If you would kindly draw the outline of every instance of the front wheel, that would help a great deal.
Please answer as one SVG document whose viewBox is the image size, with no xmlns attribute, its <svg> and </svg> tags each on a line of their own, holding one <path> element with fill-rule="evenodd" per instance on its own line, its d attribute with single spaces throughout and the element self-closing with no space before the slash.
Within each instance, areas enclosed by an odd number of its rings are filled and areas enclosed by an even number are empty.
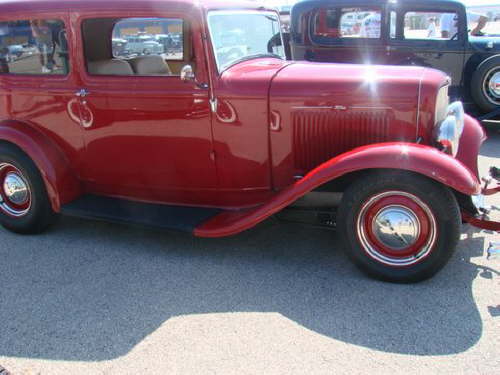
<svg viewBox="0 0 500 375">
<path fill-rule="evenodd" d="M 475 102 L 483 111 L 488 112 L 500 108 L 500 56 L 496 56 L 486 61 L 473 73 L 471 84 L 471 94 Z"/>
<path fill-rule="evenodd" d="M 348 255 L 361 270 L 375 278 L 392 282 L 417 282 L 430 278 L 445 265 L 453 253 L 460 235 L 460 212 L 456 199 L 450 190 L 439 184 L 422 176 L 403 172 L 377 172 L 368 174 L 348 188 L 345 192 L 338 213 L 338 226 L 346 248 Z"/>
</svg>

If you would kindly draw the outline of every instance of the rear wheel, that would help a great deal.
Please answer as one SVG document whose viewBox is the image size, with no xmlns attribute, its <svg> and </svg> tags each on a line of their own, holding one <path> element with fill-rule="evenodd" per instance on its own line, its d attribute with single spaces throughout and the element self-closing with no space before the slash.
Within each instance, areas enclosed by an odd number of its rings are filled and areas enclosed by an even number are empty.
<svg viewBox="0 0 500 375">
<path fill-rule="evenodd" d="M 359 268 L 372 277 L 393 282 L 417 282 L 431 277 L 445 265 L 453 253 L 460 235 L 460 211 L 455 198 L 450 190 L 422 176 L 401 172 L 378 172 L 369 174 L 349 187 L 345 193 L 338 213 L 339 229 L 349 256 Z"/>
<path fill-rule="evenodd" d="M 0 224 L 9 230 L 19 233 L 38 233 L 44 230 L 53 222 L 55 215 L 51 207 L 46 191 L 44 183 L 37 168 L 30 158 L 20 150 L 14 146 L 7 144 L 0 144 Z"/>
<path fill-rule="evenodd" d="M 498 56 L 485 61 L 473 74 L 471 84 L 471 93 L 475 102 L 483 111 L 488 112 L 492 111 L 500 107 L 500 57 Z"/>
</svg>

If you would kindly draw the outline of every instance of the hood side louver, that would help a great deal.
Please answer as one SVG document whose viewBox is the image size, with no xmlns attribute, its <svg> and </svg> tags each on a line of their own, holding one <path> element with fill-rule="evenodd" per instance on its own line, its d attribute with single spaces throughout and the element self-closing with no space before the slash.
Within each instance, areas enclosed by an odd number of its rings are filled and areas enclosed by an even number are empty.
<svg viewBox="0 0 500 375">
<path fill-rule="evenodd" d="M 336 156 L 357 147 L 390 140 L 389 129 L 389 110 L 378 110 L 335 111 L 331 110 L 300 110 L 292 113 L 294 161 L 295 167 L 300 170 L 308 171 Z"/>
</svg>

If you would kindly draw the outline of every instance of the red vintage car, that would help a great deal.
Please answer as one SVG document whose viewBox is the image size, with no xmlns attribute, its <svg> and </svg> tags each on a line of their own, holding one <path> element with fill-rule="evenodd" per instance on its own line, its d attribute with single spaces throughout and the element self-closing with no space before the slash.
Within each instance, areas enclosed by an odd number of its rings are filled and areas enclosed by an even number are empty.
<svg viewBox="0 0 500 375">
<path fill-rule="evenodd" d="M 377 278 L 397 282 L 413 282 L 429 278 L 445 265 L 458 242 L 463 218 L 481 227 L 499 230 L 499 225 L 485 219 L 480 197 L 500 190 L 495 185 L 482 190 L 477 168 L 478 151 L 486 136 L 477 121 L 464 114 L 461 103 L 448 103 L 449 78 L 439 71 L 425 68 L 348 65 L 285 61 L 283 49 L 272 42 L 281 31 L 277 12 L 250 2 L 175 0 L 123 0 L 109 1 L 1 0 L 0 5 L 0 48 L 23 44 L 22 58 L 0 62 L 0 224 L 17 233 L 37 233 L 47 228 L 59 214 L 125 222 L 187 231 L 201 237 L 220 237 L 238 234 L 299 201 L 313 202 L 307 207 L 317 224 L 336 229 L 344 240 L 347 253 L 362 270 Z M 139 35 L 170 38 L 183 45 L 174 53 L 164 50 L 113 54 L 113 39 L 129 39 Z M 338 209 L 334 199 L 340 193 L 342 197 Z"/>
</svg>

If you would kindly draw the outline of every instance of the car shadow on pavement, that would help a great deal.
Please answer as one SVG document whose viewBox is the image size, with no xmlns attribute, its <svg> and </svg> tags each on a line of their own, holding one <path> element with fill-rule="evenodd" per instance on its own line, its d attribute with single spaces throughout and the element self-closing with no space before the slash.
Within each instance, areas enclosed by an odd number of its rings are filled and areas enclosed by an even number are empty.
<svg viewBox="0 0 500 375">
<path fill-rule="evenodd" d="M 370 280 L 355 269 L 343 254 L 337 236 L 332 232 L 269 221 L 252 230 L 232 238 L 210 240 L 117 225 L 64 218 L 53 230 L 45 235 L 30 237 L 17 236 L 0 229 L 0 338 L 0 356 L 82 361 L 110 360 L 126 354 L 170 318 L 196 314 L 238 312 L 277 312 L 313 332 L 351 344 L 387 352 L 422 355 L 442 355 L 462 352 L 473 346 L 482 335 L 482 322 L 472 294 L 472 282 L 483 271 L 470 262 L 470 257 L 482 255 L 484 246 L 482 237 L 463 240 L 457 253 L 445 269 L 431 280 L 415 285 L 397 285 Z"/>
</svg>

